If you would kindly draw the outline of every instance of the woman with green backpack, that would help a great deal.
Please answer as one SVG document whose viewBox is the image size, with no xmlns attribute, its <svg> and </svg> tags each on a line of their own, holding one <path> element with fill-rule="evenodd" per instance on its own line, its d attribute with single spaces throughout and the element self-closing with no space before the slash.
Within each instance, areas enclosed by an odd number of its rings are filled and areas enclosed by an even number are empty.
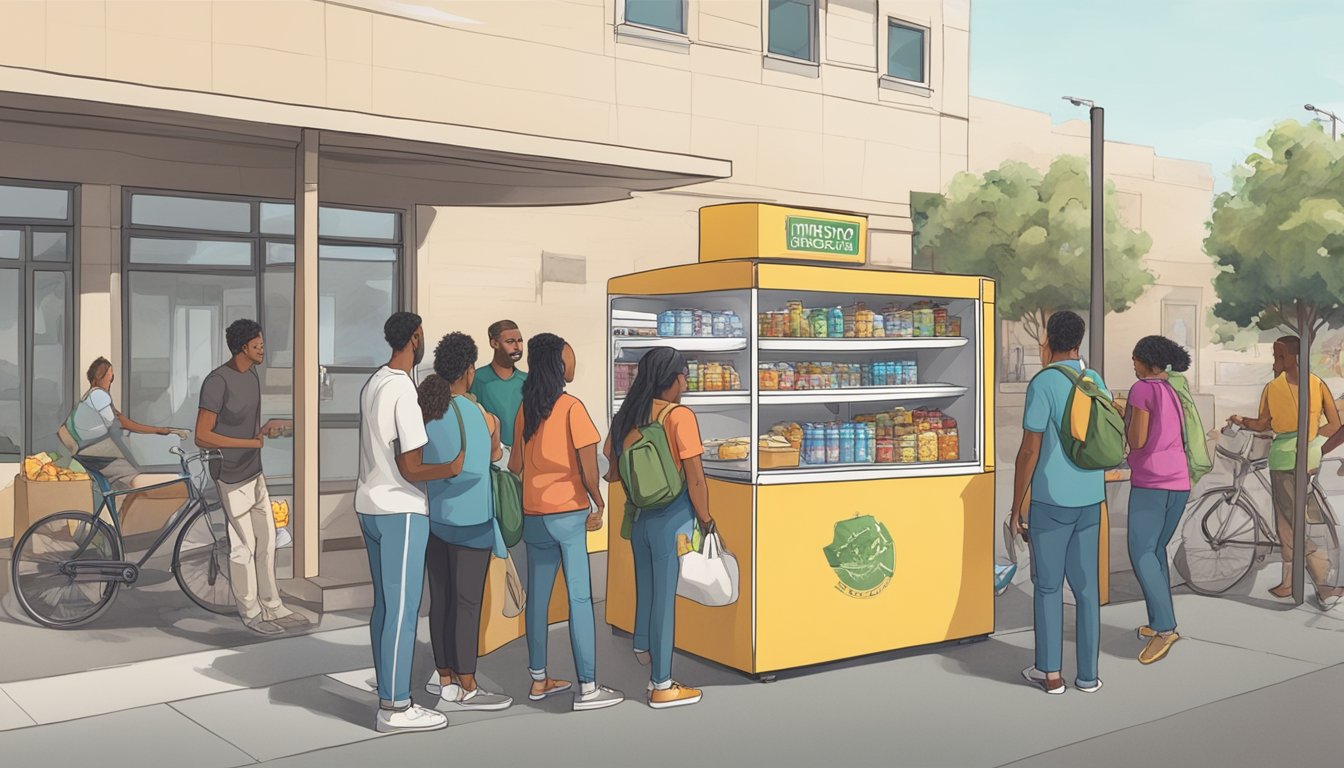
<svg viewBox="0 0 1344 768">
<path fill-rule="evenodd" d="M 627 499 L 622 535 L 631 541 L 636 580 L 635 655 L 641 664 L 652 665 L 647 704 L 658 710 L 698 703 L 703 696 L 700 690 L 679 685 L 670 675 L 674 649 L 675 602 L 679 576 L 678 533 L 689 531 L 695 519 L 706 533 L 714 530 L 702 460 L 704 450 L 695 413 L 678 403 L 687 387 L 687 364 L 682 354 L 671 348 L 659 347 L 649 350 L 639 361 L 636 377 L 614 419 L 604 451 L 611 465 L 606 480 L 623 484 Z"/>
<path fill-rule="evenodd" d="M 1137 381 L 1131 389 L 1125 409 L 1131 483 L 1128 512 L 1128 553 L 1147 605 L 1148 623 L 1138 629 L 1139 637 L 1148 641 L 1137 658 L 1142 664 L 1151 664 L 1163 658 L 1179 638 L 1171 595 L 1167 547 L 1181 519 L 1192 488 L 1192 465 L 1186 447 L 1187 415 L 1193 415 L 1196 421 L 1191 438 L 1203 442 L 1203 429 L 1197 425 L 1197 413 L 1189 413 L 1177 385 L 1185 386 L 1180 373 L 1189 369 L 1191 358 L 1187 351 L 1173 341 L 1161 336 L 1147 336 L 1138 341 L 1131 356 Z"/>
<path fill-rule="evenodd" d="M 499 711 L 512 705 L 511 697 L 479 688 L 475 677 L 484 593 L 491 557 L 505 558 L 508 554 L 493 507 L 490 465 L 502 455 L 499 422 L 467 395 L 473 381 L 478 349 L 471 337 L 459 332 L 445 335 L 434 350 L 434 371 L 418 388 L 427 439 L 423 454 L 425 463 L 447 463 L 462 455 L 462 471 L 451 479 L 430 481 L 426 488 L 431 529 L 425 559 L 430 589 L 430 635 L 437 674 L 425 688 L 441 699 L 439 708 L 466 711 Z"/>
</svg>

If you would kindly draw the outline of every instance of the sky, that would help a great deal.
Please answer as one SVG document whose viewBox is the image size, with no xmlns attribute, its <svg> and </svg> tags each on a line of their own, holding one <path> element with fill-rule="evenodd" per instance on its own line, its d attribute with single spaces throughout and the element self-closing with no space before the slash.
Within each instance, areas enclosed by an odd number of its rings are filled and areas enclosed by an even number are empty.
<svg viewBox="0 0 1344 768">
<path fill-rule="evenodd" d="M 1282 119 L 1308 120 L 1315 117 L 1302 106 L 1308 102 L 1344 117 L 1344 0 L 972 0 L 971 95 L 1048 112 L 1056 122 L 1087 117 L 1087 109 L 1070 106 L 1061 96 L 1088 98 L 1105 108 L 1106 139 L 1153 146 L 1159 155 L 1211 163 L 1217 192 L 1230 188 L 1229 170 L 1255 150 L 1255 140 Z"/>
</svg>

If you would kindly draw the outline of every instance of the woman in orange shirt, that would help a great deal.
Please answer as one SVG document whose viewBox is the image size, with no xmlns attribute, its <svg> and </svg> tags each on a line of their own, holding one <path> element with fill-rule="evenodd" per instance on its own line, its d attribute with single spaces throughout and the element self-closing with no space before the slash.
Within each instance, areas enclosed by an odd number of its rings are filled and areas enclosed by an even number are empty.
<svg viewBox="0 0 1344 768">
<path fill-rule="evenodd" d="M 564 387 L 574 379 L 576 363 L 573 349 L 560 337 L 544 332 L 528 341 L 529 375 L 523 386 L 523 403 L 515 419 L 513 448 L 508 469 L 522 478 L 524 522 L 523 538 L 527 553 L 527 599 L 525 623 L 532 686 L 528 697 L 534 702 L 571 689 L 571 683 L 549 678 L 546 672 L 548 613 L 557 569 L 562 563 L 569 600 L 569 631 L 580 688 L 574 697 L 574 711 L 601 709 L 619 704 L 625 697 L 618 691 L 595 683 L 595 630 L 586 533 L 601 528 L 604 508 L 599 482 L 597 451 L 600 435 L 580 400 L 566 393 Z"/>
<path fill-rule="evenodd" d="M 686 483 L 681 495 L 665 507 L 639 510 L 630 535 L 636 578 L 636 616 L 634 638 L 635 653 L 641 663 L 652 667 L 647 703 L 653 708 L 668 708 L 699 703 L 702 691 L 677 684 L 671 677 L 674 642 L 675 603 L 679 569 L 677 534 L 690 528 L 694 516 L 706 532 L 714 530 L 702 461 L 704 451 L 695 413 L 678 403 L 687 387 L 687 364 L 681 353 L 665 346 L 649 350 L 638 363 L 637 375 L 613 421 L 611 433 L 604 450 L 610 462 L 608 482 L 621 482 L 618 467 L 621 453 L 640 438 L 640 428 L 658 421 L 664 425 L 672 455 Z"/>
</svg>

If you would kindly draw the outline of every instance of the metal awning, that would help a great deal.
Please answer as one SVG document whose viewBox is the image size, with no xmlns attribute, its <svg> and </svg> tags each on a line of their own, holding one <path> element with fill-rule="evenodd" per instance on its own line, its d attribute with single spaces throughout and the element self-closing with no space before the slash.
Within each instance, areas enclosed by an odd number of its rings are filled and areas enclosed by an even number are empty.
<svg viewBox="0 0 1344 768">
<path fill-rule="evenodd" d="M 0 66 L 0 121 L 21 120 L 79 130 L 246 143 L 280 150 L 297 146 L 302 129 L 319 131 L 323 199 L 367 200 L 370 190 L 389 189 L 402 201 L 423 205 L 517 206 L 583 204 L 627 199 L 634 192 L 658 191 L 726 178 L 733 172 L 728 160 L 452 124 L 85 78 Z"/>
</svg>

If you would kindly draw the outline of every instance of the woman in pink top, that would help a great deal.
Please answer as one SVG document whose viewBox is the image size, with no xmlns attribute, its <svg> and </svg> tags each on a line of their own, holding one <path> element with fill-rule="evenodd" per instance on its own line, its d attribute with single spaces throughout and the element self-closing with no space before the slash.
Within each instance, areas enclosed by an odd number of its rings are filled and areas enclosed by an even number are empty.
<svg viewBox="0 0 1344 768">
<path fill-rule="evenodd" d="M 1127 438 L 1129 445 L 1128 463 L 1131 470 L 1131 487 L 1128 516 L 1128 543 L 1130 560 L 1146 600 L 1149 624 L 1138 629 L 1139 637 L 1149 640 L 1139 656 L 1140 663 L 1150 664 L 1163 658 L 1180 636 L 1176 632 L 1176 621 L 1172 604 L 1167 548 L 1189 499 L 1191 485 L 1182 432 L 1184 416 L 1179 396 L 1167 380 L 1167 371 L 1185 372 L 1192 362 L 1188 352 L 1174 342 L 1160 335 L 1141 338 L 1133 350 L 1133 365 L 1138 380 L 1130 391 L 1126 407 Z"/>
</svg>

